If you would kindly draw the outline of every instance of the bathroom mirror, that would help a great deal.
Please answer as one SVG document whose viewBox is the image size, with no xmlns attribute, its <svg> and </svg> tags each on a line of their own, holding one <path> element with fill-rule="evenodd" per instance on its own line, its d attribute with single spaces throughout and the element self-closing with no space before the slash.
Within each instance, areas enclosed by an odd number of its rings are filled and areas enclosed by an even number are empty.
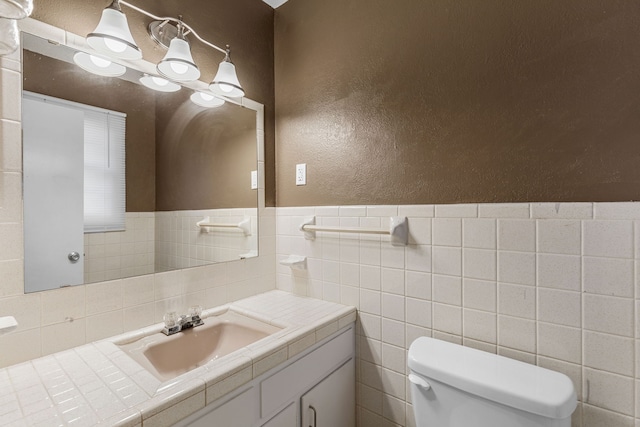
<svg viewBox="0 0 640 427">
<path fill-rule="evenodd" d="M 250 100 L 242 105 L 230 100 L 215 109 L 198 106 L 189 99 L 195 90 L 186 86 L 173 93 L 158 92 L 141 85 L 139 79 L 145 74 L 129 65 L 120 77 L 106 77 L 89 73 L 74 63 L 75 49 L 22 32 L 23 96 L 23 135 L 25 267 L 25 292 L 29 292 L 242 259 L 258 255 L 258 218 L 257 147 L 262 141 L 257 126 L 262 120 L 261 105 Z"/>
</svg>

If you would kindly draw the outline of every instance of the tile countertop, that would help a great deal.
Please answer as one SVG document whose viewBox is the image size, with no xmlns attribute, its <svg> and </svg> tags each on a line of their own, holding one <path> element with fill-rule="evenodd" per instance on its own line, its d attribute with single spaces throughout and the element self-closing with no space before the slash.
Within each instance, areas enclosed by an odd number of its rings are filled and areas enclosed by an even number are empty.
<svg viewBox="0 0 640 427">
<path fill-rule="evenodd" d="M 0 426 L 142 426 L 168 426 L 187 416 L 315 344 L 356 319 L 356 312 L 354 307 L 298 296 L 275 290 L 202 312 L 204 318 L 230 309 L 278 326 L 286 326 L 282 330 L 253 344 L 210 362 L 169 381 L 161 382 L 122 351 L 115 343 L 134 340 L 160 331 L 160 324 L 8 367 L 0 370 Z"/>
</svg>

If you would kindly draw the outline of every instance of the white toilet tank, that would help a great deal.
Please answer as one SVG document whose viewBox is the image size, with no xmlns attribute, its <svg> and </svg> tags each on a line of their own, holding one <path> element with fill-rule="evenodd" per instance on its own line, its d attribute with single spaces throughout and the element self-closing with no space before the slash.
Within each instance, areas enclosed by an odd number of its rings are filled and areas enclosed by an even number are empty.
<svg viewBox="0 0 640 427">
<path fill-rule="evenodd" d="M 422 336 L 412 343 L 408 356 L 409 376 L 413 406 L 417 427 L 570 427 L 572 414 L 577 404 L 577 397 L 571 380 L 563 374 L 486 352 Z"/>
</svg>

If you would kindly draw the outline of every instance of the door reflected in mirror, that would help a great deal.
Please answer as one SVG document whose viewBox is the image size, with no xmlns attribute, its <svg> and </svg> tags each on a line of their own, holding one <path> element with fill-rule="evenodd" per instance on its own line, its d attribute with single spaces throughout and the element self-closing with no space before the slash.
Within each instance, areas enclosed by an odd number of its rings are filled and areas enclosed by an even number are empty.
<svg viewBox="0 0 640 427">
<path fill-rule="evenodd" d="M 154 91 L 138 83 L 143 72 L 129 68 L 119 77 L 107 77 L 90 73 L 73 62 L 74 50 L 23 32 L 23 135 L 25 266 L 25 292 L 29 292 L 242 259 L 258 255 L 258 193 L 255 178 L 257 167 L 257 111 L 229 102 L 210 109 L 192 102 L 193 89 L 184 88 L 172 93 Z"/>
</svg>

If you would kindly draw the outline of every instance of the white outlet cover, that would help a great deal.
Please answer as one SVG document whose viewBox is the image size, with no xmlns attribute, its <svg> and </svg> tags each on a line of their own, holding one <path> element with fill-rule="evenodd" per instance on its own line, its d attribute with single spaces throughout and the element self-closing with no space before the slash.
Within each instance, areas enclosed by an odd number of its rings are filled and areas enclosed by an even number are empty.
<svg viewBox="0 0 640 427">
<path fill-rule="evenodd" d="M 258 179 L 257 170 L 253 170 L 255 171 L 251 171 L 251 189 L 254 190 L 258 188 Z"/>
<path fill-rule="evenodd" d="M 299 186 L 306 185 L 306 164 L 297 164 L 296 167 L 296 185 Z"/>
</svg>

